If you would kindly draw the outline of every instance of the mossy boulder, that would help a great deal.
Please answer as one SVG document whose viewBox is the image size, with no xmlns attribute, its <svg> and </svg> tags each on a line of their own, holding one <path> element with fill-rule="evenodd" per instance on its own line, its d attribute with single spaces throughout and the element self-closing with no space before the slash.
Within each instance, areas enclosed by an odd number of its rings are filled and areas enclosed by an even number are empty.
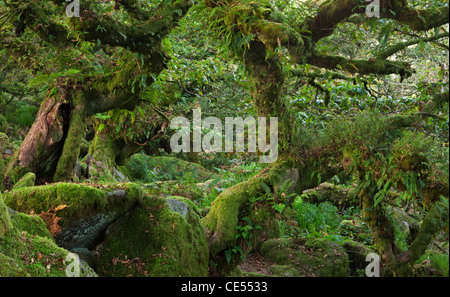
<svg viewBox="0 0 450 297">
<path fill-rule="evenodd" d="M 183 209 L 188 209 L 184 217 L 178 210 L 173 211 L 165 198 L 150 195 L 146 195 L 140 205 L 127 215 L 117 221 L 114 225 L 110 227 L 99 251 L 100 255 L 99 270 L 103 276 L 118 276 L 189 277 L 202 277 L 207 276 L 209 259 L 208 250 L 205 234 L 198 215 L 193 206 L 188 202 L 182 202 L 180 198 L 169 198 L 184 204 Z"/>
<path fill-rule="evenodd" d="M 11 190 L 12 191 L 17 190 L 21 188 L 28 187 L 33 187 L 35 184 L 36 179 L 36 175 L 32 172 L 30 172 L 26 174 L 15 184 Z"/>
<path fill-rule="evenodd" d="M 366 259 L 367 255 L 371 253 L 377 253 L 376 251 L 358 242 L 349 240 L 351 241 L 345 241 L 342 245 L 349 257 L 349 264 L 351 272 L 355 274 L 359 270 L 365 269 L 365 267 L 370 263 Z"/>
<path fill-rule="evenodd" d="M 5 202 L 7 206 L 17 211 L 27 213 L 33 212 L 39 214 L 45 214 L 51 218 L 50 223 L 55 222 L 55 218 L 59 218 L 57 222 L 60 229 L 55 235 L 58 244 L 63 247 L 69 249 L 76 247 L 94 248 L 108 226 L 135 206 L 141 199 L 143 194 L 141 186 L 132 183 L 97 185 L 97 187 L 87 184 L 58 183 L 44 186 L 21 188 L 4 194 Z"/>
<path fill-rule="evenodd" d="M 1 193 L 0 196 L 0 277 L 57 277 L 66 276 L 66 267 L 69 262 L 65 261 L 70 252 L 58 246 L 50 235 L 43 220 L 37 216 L 32 216 L 9 210 L 5 207 Z M 81 265 L 80 270 L 80 276 L 95 276 L 97 275 L 89 266 Z"/>
<path fill-rule="evenodd" d="M 276 276 L 285 277 L 299 277 L 301 276 L 298 270 L 291 265 L 274 265 L 270 267 L 270 271 Z"/>
<path fill-rule="evenodd" d="M 53 240 L 53 236 L 51 234 L 42 218 L 37 215 L 29 215 L 19 212 L 13 210 L 8 207 L 8 212 L 10 216 L 11 221 L 17 229 L 19 233 L 26 232 L 32 236 L 39 236 L 43 238 L 47 238 Z"/>
<path fill-rule="evenodd" d="M 187 182 L 179 181 L 158 181 L 150 183 L 143 185 L 146 193 L 163 197 L 175 196 L 179 196 L 184 197 L 196 202 L 200 202 L 204 198 L 205 194 L 204 190 L 195 184 Z"/>
<path fill-rule="evenodd" d="M 157 156 L 159 157 L 150 156 L 142 154 L 134 154 L 126 165 L 120 168 L 129 176 L 132 181 L 136 181 L 138 180 L 146 183 L 158 181 L 177 180 L 181 179 L 185 180 L 188 179 L 194 182 L 200 182 L 205 181 L 214 177 L 214 173 L 206 169 L 201 164 L 194 163 L 171 157 Z"/>
<path fill-rule="evenodd" d="M 324 182 L 317 187 L 312 189 L 306 190 L 301 195 L 302 199 L 307 202 L 317 204 L 325 202 L 329 202 L 336 206 L 340 206 L 344 204 L 350 205 L 354 203 L 348 199 L 349 195 L 349 190 L 341 186 L 336 185 L 326 182 Z"/>
<path fill-rule="evenodd" d="M 261 255 L 267 259 L 283 266 L 276 269 L 281 274 L 278 276 L 283 276 L 287 273 L 293 276 L 297 276 L 338 277 L 344 277 L 349 276 L 349 258 L 344 248 L 336 243 L 324 239 L 316 238 L 301 238 L 299 239 L 272 239 L 265 242 L 261 245 L 260 250 Z M 294 273 L 294 268 L 298 273 Z"/>
<path fill-rule="evenodd" d="M 179 196 L 170 196 L 166 198 L 168 199 L 166 200 L 176 200 L 184 203 L 191 207 L 192 207 L 192 209 L 199 217 L 203 217 L 205 213 L 205 210 L 201 208 L 195 203 L 191 200 L 185 197 Z"/>
</svg>

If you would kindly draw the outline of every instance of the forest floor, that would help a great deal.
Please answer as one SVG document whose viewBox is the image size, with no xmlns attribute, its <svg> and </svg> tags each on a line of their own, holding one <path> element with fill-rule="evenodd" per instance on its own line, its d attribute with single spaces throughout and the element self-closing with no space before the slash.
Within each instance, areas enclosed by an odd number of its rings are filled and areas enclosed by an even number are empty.
<svg viewBox="0 0 450 297">
<path fill-rule="evenodd" d="M 246 260 L 240 265 L 240 267 L 244 274 L 245 275 L 248 273 L 264 275 L 265 276 L 272 276 L 273 274 L 270 270 L 271 265 L 276 265 L 276 263 L 268 260 L 266 259 L 258 253 L 254 252 L 255 253 L 251 253 L 246 256 Z"/>
</svg>

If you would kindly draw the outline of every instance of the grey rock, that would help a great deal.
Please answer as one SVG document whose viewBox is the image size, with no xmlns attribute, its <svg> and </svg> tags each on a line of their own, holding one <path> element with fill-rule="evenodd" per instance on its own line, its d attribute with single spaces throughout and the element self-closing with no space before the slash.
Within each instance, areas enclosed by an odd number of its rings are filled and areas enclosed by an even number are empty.
<svg viewBox="0 0 450 297">
<path fill-rule="evenodd" d="M 79 255 L 80 259 L 84 260 L 91 268 L 95 270 L 96 268 L 97 259 L 96 258 L 92 253 L 91 251 L 85 248 L 81 248 L 77 247 L 72 249 L 71 252 Z"/>
<path fill-rule="evenodd" d="M 105 230 L 121 215 L 116 212 L 110 212 L 112 213 L 98 214 L 80 220 L 71 226 L 63 228 L 60 234 L 56 238 L 56 243 L 60 246 L 69 250 L 79 247 L 90 249 L 94 248 L 99 243 L 100 243 L 104 235 Z"/>
<path fill-rule="evenodd" d="M 183 217 L 186 217 L 188 210 L 187 204 L 181 201 L 174 199 L 167 199 L 166 201 L 172 211 L 180 213 Z"/>
</svg>

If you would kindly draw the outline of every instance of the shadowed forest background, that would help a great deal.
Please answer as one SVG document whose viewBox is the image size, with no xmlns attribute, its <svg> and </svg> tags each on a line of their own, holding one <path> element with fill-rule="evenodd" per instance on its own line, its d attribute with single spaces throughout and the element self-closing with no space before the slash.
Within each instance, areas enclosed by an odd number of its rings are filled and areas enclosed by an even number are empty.
<svg viewBox="0 0 450 297">
<path fill-rule="evenodd" d="M 80 17 L 67 17 L 65 0 L 0 0 L 0 276 L 67 276 L 69 252 L 81 258 L 81 276 L 284 276 L 353 277 L 366 276 L 367 254 L 379 255 L 381 276 L 448 276 L 449 114 L 448 87 L 449 1 L 405 0 L 380 0 L 379 17 L 367 17 L 365 0 L 286 0 L 278 1 L 152 0 L 80 1 Z M 173 153 L 170 146 L 172 119 L 180 115 L 192 120 L 194 109 L 201 108 L 202 118 L 251 117 L 278 117 L 278 160 L 270 164 L 259 163 L 260 152 L 205 152 Z M 203 127 L 203 136 L 211 131 L 210 127 Z"/>
</svg>

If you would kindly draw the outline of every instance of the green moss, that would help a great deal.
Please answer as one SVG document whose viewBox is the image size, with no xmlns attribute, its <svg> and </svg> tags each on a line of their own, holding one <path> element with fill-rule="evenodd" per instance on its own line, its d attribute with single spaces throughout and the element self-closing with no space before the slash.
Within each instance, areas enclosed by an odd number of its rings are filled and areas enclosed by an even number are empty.
<svg viewBox="0 0 450 297">
<path fill-rule="evenodd" d="M 4 181 L 4 176 L 7 170 L 7 165 L 11 157 L 11 156 L 15 149 L 14 145 L 11 142 L 8 136 L 0 131 L 0 181 Z"/>
<path fill-rule="evenodd" d="M 31 276 L 30 274 L 26 272 L 26 270 L 20 267 L 14 259 L 1 253 L 0 254 L 0 277 L 22 277 Z"/>
<path fill-rule="evenodd" d="M 443 219 L 443 214 L 445 211 L 445 206 L 442 205 L 442 203 L 435 203 L 427 214 L 424 218 L 419 229 L 419 231 L 416 237 L 409 247 L 410 255 L 410 263 L 415 261 L 421 257 L 425 252 L 427 248 L 432 241 L 435 235 L 441 228 L 442 223 Z M 448 213 L 448 207 L 447 209 L 447 215 Z"/>
<path fill-rule="evenodd" d="M 390 223 L 394 228 L 396 242 L 396 245 L 399 249 L 398 253 L 404 252 L 408 249 L 409 243 L 411 240 L 410 227 L 416 223 L 417 225 L 418 221 L 416 221 L 401 209 L 397 207 L 389 205 L 386 205 L 384 208 L 387 217 Z"/>
<path fill-rule="evenodd" d="M 270 269 L 272 273 L 276 276 L 283 277 L 299 277 L 301 276 L 298 270 L 296 269 L 291 265 L 275 265 L 270 268 Z"/>
<path fill-rule="evenodd" d="M 274 225 L 273 217 L 267 216 L 267 208 L 265 207 L 253 212 L 255 200 L 260 198 L 260 204 L 266 205 L 264 196 L 266 193 L 263 187 L 264 183 L 267 187 L 276 189 L 283 181 L 283 177 L 288 163 L 279 161 L 281 162 L 274 163 L 269 167 L 250 179 L 246 181 L 229 188 L 223 192 L 213 201 L 211 209 L 205 218 L 201 220 L 206 229 L 209 240 L 210 254 L 214 255 L 228 247 L 233 247 L 236 243 L 236 230 L 239 225 L 240 220 L 247 215 L 257 225 L 265 226 L 261 230 L 254 233 L 255 237 L 252 240 L 252 245 L 257 245 L 259 240 L 263 238 L 267 239 L 277 235 L 280 229 Z M 257 217 L 256 213 L 263 217 Z"/>
<path fill-rule="evenodd" d="M 80 103 L 84 99 L 80 93 L 73 100 L 75 107 L 72 111 L 70 117 L 69 127 L 66 138 L 64 142 L 63 150 L 59 159 L 57 165 L 53 179 L 55 182 L 64 181 L 71 181 L 73 178 L 73 174 L 76 163 L 80 154 L 80 149 L 86 125 L 86 113 L 84 105 Z"/>
<path fill-rule="evenodd" d="M 12 225 L 9 217 L 8 212 L 4 203 L 1 192 L 0 193 L 0 236 L 3 236 L 7 234 L 12 229 Z"/>
<path fill-rule="evenodd" d="M 32 236 L 38 236 L 43 238 L 47 238 L 53 241 L 53 238 L 49 231 L 46 227 L 45 223 L 42 218 L 36 215 L 29 215 L 22 213 L 13 211 L 10 215 L 11 220 L 15 227 L 19 233 L 25 232 L 24 231 Z"/>
<path fill-rule="evenodd" d="M 8 128 L 8 124 L 5 117 L 2 115 L 0 115 L 0 132 L 2 133 L 6 133 Z"/>
<path fill-rule="evenodd" d="M 196 204 L 191 200 L 187 198 L 180 196 L 169 196 L 171 197 L 167 197 L 167 199 L 175 199 L 183 202 L 190 206 L 193 210 L 199 217 L 203 217 L 204 213 L 204 210 L 202 209 Z"/>
<path fill-rule="evenodd" d="M 159 182 L 156 182 L 144 185 L 146 193 L 162 196 L 180 196 L 185 197 L 193 201 L 200 202 L 204 197 L 205 193 L 200 187 L 195 184 L 185 182 L 173 181 L 163 181 Z"/>
<path fill-rule="evenodd" d="M 319 185 L 318 187 L 304 191 L 301 196 L 301 197 L 305 202 L 317 204 L 327 201 L 331 203 L 336 206 L 339 206 L 345 203 L 352 202 L 347 199 L 349 190 L 345 188 L 325 182 Z"/>
<path fill-rule="evenodd" d="M 100 266 L 104 276 L 190 276 L 206 276 L 208 268 L 208 249 L 204 232 L 199 217 L 190 204 L 187 203 L 188 212 L 186 218 L 176 212 L 171 211 L 164 198 L 145 196 L 141 205 L 130 214 L 121 220 L 118 224 L 111 228 L 100 253 Z"/>
<path fill-rule="evenodd" d="M 429 262 L 432 268 L 436 270 L 437 271 L 439 276 L 449 277 L 449 255 L 431 250 L 428 250 L 421 258 L 416 261 L 416 265 L 424 262 Z M 430 274 L 426 274 L 423 276 L 427 276 Z M 414 275 L 417 276 L 421 276 L 419 275 Z"/>
<path fill-rule="evenodd" d="M 57 246 L 55 242 L 47 230 L 44 222 L 39 217 L 31 216 L 16 212 L 12 214 L 11 220 L 0 194 L 0 277 L 22 277 L 26 276 L 47 277 L 53 277 L 66 276 L 65 271 L 65 259 L 69 252 Z M 80 271 L 82 275 L 96 275 L 88 266 Z M 7 228 L 2 228 L 7 220 Z"/>
<path fill-rule="evenodd" d="M 212 178 L 216 175 L 199 164 L 194 163 L 171 157 L 159 157 L 149 156 L 142 154 L 135 154 L 130 159 L 130 160 L 126 166 L 128 175 L 130 176 L 131 180 L 146 182 L 146 183 L 158 181 L 177 180 L 183 179 L 192 182 L 201 182 Z"/>
<path fill-rule="evenodd" d="M 224 249 L 228 246 L 233 246 L 235 242 L 235 237 L 236 227 L 238 226 L 240 210 L 243 208 L 248 199 L 254 195 L 259 196 L 261 189 L 259 186 L 260 179 L 256 178 L 249 181 L 238 184 L 222 192 L 214 201 L 210 211 L 206 217 L 202 221 L 203 224 L 213 236 L 207 236 L 212 239 L 209 244 L 211 254 L 213 255 Z"/>
<path fill-rule="evenodd" d="M 348 256 L 343 248 L 337 244 L 320 238 L 314 239 L 311 238 L 307 239 L 272 239 L 265 242 L 261 245 L 260 252 L 265 258 L 284 266 L 284 271 L 288 271 L 295 267 L 300 276 L 338 277 L 344 277 L 349 275 L 349 260 Z"/>
<path fill-rule="evenodd" d="M 0 158 L 0 191 L 1 191 L 5 190 L 3 188 L 4 172 L 4 167 L 5 167 L 4 163 L 3 158 Z"/>
<path fill-rule="evenodd" d="M 11 190 L 12 191 L 17 190 L 21 188 L 28 187 L 33 187 L 35 184 L 36 179 L 36 175 L 32 172 L 30 172 L 26 174 L 15 184 Z"/>
<path fill-rule="evenodd" d="M 34 187 L 28 187 L 5 193 L 4 197 L 6 205 L 15 210 L 21 212 L 28 213 L 32 211 L 36 213 L 46 212 L 53 208 L 63 204 L 69 206 L 57 212 L 61 218 L 60 225 L 62 226 L 70 224 L 79 219 L 89 215 L 113 210 L 124 211 L 128 210 L 142 198 L 143 193 L 140 186 L 132 183 L 98 185 L 102 188 L 96 188 L 88 184 L 57 183 L 57 184 Z M 114 193 L 118 189 L 125 190 L 126 194 L 115 198 Z"/>
</svg>

